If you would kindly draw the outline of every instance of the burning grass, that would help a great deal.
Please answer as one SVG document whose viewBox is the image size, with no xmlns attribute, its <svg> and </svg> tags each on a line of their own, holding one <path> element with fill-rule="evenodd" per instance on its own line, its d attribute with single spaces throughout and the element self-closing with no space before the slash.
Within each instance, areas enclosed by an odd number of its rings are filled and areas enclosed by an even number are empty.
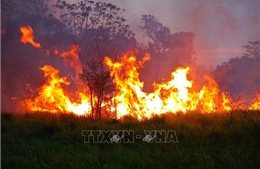
<svg viewBox="0 0 260 169">
<path fill-rule="evenodd" d="M 231 97 L 229 93 L 220 89 L 216 81 L 208 75 L 204 74 L 204 79 L 205 83 L 199 89 L 195 90 L 194 84 L 199 83 L 198 78 L 192 79 L 188 78 L 189 74 L 196 70 L 189 66 L 178 67 L 168 74 L 171 76 L 166 80 L 159 83 L 153 82 L 153 91 L 149 92 L 144 91 L 144 83 L 140 78 L 140 69 L 144 67 L 145 63 L 152 58 L 149 53 L 144 54 L 142 59 L 137 59 L 138 49 L 130 49 L 114 60 L 112 56 L 102 56 L 98 65 L 84 64 L 79 59 L 81 49 L 76 45 L 72 45 L 69 50 L 62 50 L 55 46 L 54 51 L 48 50 L 48 54 L 52 53 L 63 58 L 64 64 L 74 69 L 77 76 L 70 80 L 68 76 L 60 77 L 60 70 L 50 65 L 45 65 L 39 69 L 44 73 L 44 84 L 34 90 L 29 91 L 33 93 L 30 97 L 18 101 L 17 111 L 48 111 L 53 113 L 62 112 L 72 112 L 78 115 L 91 115 L 100 118 L 104 112 L 113 112 L 118 119 L 126 115 L 133 116 L 141 120 L 169 112 L 180 112 L 196 111 L 208 113 L 223 111 L 244 110 L 260 110 L 260 95 L 258 92 L 253 100 L 237 100 Z M 22 26 L 20 29 L 22 36 L 20 40 L 23 43 L 28 43 L 37 48 L 42 50 L 40 44 L 34 41 L 33 30 L 30 26 Z M 75 90 L 70 90 L 71 84 L 75 85 Z M 97 67 L 101 65 L 101 72 Z"/>
<path fill-rule="evenodd" d="M 44 112 L 22 114 L 2 113 L 2 122 L 1 126 L 2 134 L 2 167 L 5 168 L 104 168 L 173 168 L 214 168 L 256 168 L 259 166 L 260 116 L 260 111 L 233 111 L 232 122 L 230 120 L 230 114 L 226 113 L 218 114 L 220 113 L 202 114 L 197 112 L 177 113 L 176 114 L 168 113 L 159 116 L 155 116 L 150 119 L 140 121 L 130 116 L 126 116 L 119 120 L 115 119 L 108 119 L 94 120 L 90 118 L 71 114 L 64 114 L 42 113 Z M 121 143 L 101 144 L 85 143 L 82 134 L 82 130 L 108 130 L 134 130 L 136 134 L 143 133 L 143 130 L 175 130 L 178 138 L 178 143 L 161 144 L 155 143 L 149 143 L 137 140 L 132 144 Z"/>
<path fill-rule="evenodd" d="M 180 111 L 184 112 L 191 111 L 198 111 L 208 113 L 223 111 L 230 111 L 236 109 L 240 109 L 244 110 L 248 109 L 253 110 L 259 110 L 260 98 L 258 94 L 252 102 L 248 102 L 252 106 L 246 106 L 244 100 L 233 100 L 229 94 L 220 90 L 218 85 L 213 79 L 208 76 L 204 76 L 207 82 L 200 90 L 195 92 L 191 90 L 194 82 L 187 78 L 190 68 L 190 67 L 183 68 L 181 67 L 172 72 L 170 80 L 166 82 L 159 83 L 154 83 L 154 91 L 149 93 L 143 92 L 143 87 L 144 83 L 139 79 L 139 74 L 138 69 L 140 69 L 146 61 L 150 59 L 149 54 L 146 54 L 142 60 L 138 61 L 135 55 L 133 55 L 130 51 L 121 57 L 119 61 L 114 62 L 108 57 L 104 57 L 104 63 L 110 70 L 110 75 L 116 89 L 113 93 L 99 95 L 89 94 L 92 89 L 86 90 L 80 82 L 81 81 L 77 81 L 78 87 L 77 92 L 73 93 L 65 89 L 71 84 L 66 77 L 59 77 L 59 71 L 49 65 L 39 68 L 44 72 L 45 83 L 35 91 L 36 97 L 30 98 L 22 101 L 20 107 L 21 109 L 25 109 L 27 111 L 50 111 L 54 113 L 61 112 L 72 112 L 78 115 L 90 115 L 94 109 L 105 111 L 116 113 L 117 118 L 121 118 L 122 116 L 129 115 L 136 117 L 140 120 L 169 112 L 176 112 Z M 101 96 L 110 99 L 100 101 Z M 104 79 L 100 77 L 98 79 L 98 83 Z M 94 86 L 99 86 L 99 84 L 93 83 Z M 99 104 L 92 105 L 95 101 Z M 77 56 L 74 51 L 73 53 Z"/>
</svg>

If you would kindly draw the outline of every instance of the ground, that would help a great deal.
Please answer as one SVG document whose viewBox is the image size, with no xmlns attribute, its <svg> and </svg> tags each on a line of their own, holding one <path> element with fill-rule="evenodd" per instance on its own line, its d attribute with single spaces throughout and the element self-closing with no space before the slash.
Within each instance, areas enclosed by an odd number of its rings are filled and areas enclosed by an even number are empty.
<svg viewBox="0 0 260 169">
<path fill-rule="evenodd" d="M 79 117 L 69 114 L 33 113 L 20 114 L 8 113 L 2 113 L 1 118 L 1 153 L 2 157 L 1 162 L 2 168 L 78 168 L 121 168 L 128 169 L 174 168 L 204 168 L 208 169 L 213 168 L 223 169 L 232 168 L 258 168 L 260 164 L 260 111 L 238 111 L 232 113 L 235 115 L 230 120 L 230 113 L 220 113 L 202 114 L 197 112 L 181 113 L 174 114 L 170 113 L 142 121 L 138 121 L 130 117 L 126 117 L 120 120 L 110 119 L 94 120 L 87 117 Z M 151 143 L 146 142 L 141 139 L 133 139 L 134 143 L 92 143 L 84 143 L 84 137 L 81 130 L 133 130 L 135 135 L 144 135 L 144 130 L 156 130 L 175 131 L 178 142 L 162 143 L 151 142 Z"/>
</svg>

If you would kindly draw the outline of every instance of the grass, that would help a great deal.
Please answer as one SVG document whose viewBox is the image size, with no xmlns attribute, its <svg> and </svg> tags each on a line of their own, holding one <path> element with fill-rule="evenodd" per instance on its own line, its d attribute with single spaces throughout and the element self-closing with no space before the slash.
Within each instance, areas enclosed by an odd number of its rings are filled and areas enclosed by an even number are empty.
<svg viewBox="0 0 260 169">
<path fill-rule="evenodd" d="M 2 168 L 67 168 L 101 168 L 105 169 L 116 168 L 128 169 L 175 168 L 204 168 L 208 169 L 213 168 L 222 169 L 234 168 L 238 169 L 257 168 L 260 166 L 260 111 L 238 111 L 234 113 L 233 121 L 230 125 L 230 117 L 228 113 L 216 114 L 202 114 L 195 112 L 171 114 L 171 113 L 145 120 L 141 122 L 129 117 L 119 120 L 107 119 L 99 120 L 95 120 L 85 117 L 79 117 L 69 114 L 61 114 L 39 113 L 23 114 L 1 113 L 1 149 L 2 157 L 1 162 Z M 175 130 L 178 139 L 178 143 L 151 143 L 143 142 L 142 139 L 136 140 L 133 144 L 121 143 L 104 144 L 84 143 L 84 138 L 82 135 L 82 130 L 134 130 L 134 134 L 143 134 L 145 130 Z"/>
</svg>

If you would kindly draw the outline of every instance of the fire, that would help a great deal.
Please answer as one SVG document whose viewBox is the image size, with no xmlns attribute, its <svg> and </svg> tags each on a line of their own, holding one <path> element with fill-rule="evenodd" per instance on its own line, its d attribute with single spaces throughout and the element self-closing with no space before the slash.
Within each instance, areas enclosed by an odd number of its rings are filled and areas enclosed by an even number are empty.
<svg viewBox="0 0 260 169">
<path fill-rule="evenodd" d="M 234 109 L 244 109 L 242 104 L 234 101 L 229 94 L 221 91 L 217 83 L 210 76 L 205 76 L 207 83 L 198 91 L 193 91 L 193 84 L 196 83 L 187 77 L 192 69 L 189 67 L 181 67 L 172 72 L 168 81 L 153 84 L 154 90 L 149 93 L 143 91 L 144 83 L 139 78 L 139 69 L 143 67 L 146 62 L 150 60 L 150 55 L 146 54 L 140 61 L 135 57 L 136 50 L 132 50 L 122 55 L 117 62 L 108 57 L 104 57 L 104 64 L 110 71 L 110 75 L 117 90 L 113 93 L 112 100 L 113 103 L 104 101 L 101 106 L 104 112 L 116 112 L 118 119 L 128 114 L 139 119 L 151 118 L 153 115 L 157 115 L 169 112 L 175 113 L 176 112 L 199 111 L 203 113 L 222 112 L 230 111 Z M 46 111 L 55 113 L 60 112 L 71 112 L 80 115 L 88 115 L 92 113 L 91 99 L 90 97 L 94 97 L 93 100 L 97 99 L 95 95 L 90 96 L 88 88 L 77 78 L 73 79 L 77 87 L 77 91 L 69 91 L 68 89 L 71 83 L 66 77 L 59 77 L 59 70 L 47 65 L 46 65 L 39 69 L 44 73 L 45 83 L 40 87 L 34 91 L 31 88 L 30 84 L 26 84 L 26 89 L 31 92 L 35 93 L 34 97 L 24 100 L 22 104 L 26 111 Z M 78 46 L 72 45 L 68 51 L 61 50 L 56 47 L 53 51 L 53 54 L 58 55 L 64 59 L 64 64 L 73 68 L 77 76 L 82 70 L 82 65 L 80 61 L 78 53 L 80 50 Z M 38 49 L 42 46 L 38 43 L 34 42 L 33 29 L 29 26 L 20 28 L 23 35 L 21 39 L 21 43 L 30 43 Z M 251 110 L 260 110 L 260 93 L 248 108 Z M 49 55 L 52 50 L 47 50 L 45 54 Z"/>
<path fill-rule="evenodd" d="M 80 50 L 78 46 L 76 45 L 72 45 L 68 51 L 63 51 L 61 50 L 56 47 L 53 51 L 54 54 L 57 55 L 58 55 L 64 59 L 65 66 L 66 65 L 67 65 L 73 68 L 74 68 L 74 69 L 77 74 L 81 73 L 82 68 L 81 65 L 80 60 L 79 62 L 79 57 L 78 53 Z"/>
<path fill-rule="evenodd" d="M 186 112 L 188 108 L 189 109 L 190 109 L 187 103 L 190 99 L 188 95 L 188 88 L 192 88 L 192 81 L 188 80 L 186 75 L 190 68 L 188 67 L 186 68 L 180 68 L 171 74 L 171 78 L 170 81 L 160 84 L 158 84 L 154 83 L 155 91 L 154 93 L 150 93 L 151 97 L 154 98 L 158 95 L 162 97 L 160 97 L 162 104 L 163 102 L 161 110 L 162 108 L 163 113 L 168 112 L 172 112 L 181 111 Z"/>
<path fill-rule="evenodd" d="M 41 87 L 36 90 L 37 94 L 38 95 L 34 98 L 30 99 L 26 99 L 23 104 L 27 111 L 46 111 L 55 113 L 58 112 L 72 112 L 78 115 L 83 115 L 88 113 L 90 108 L 90 106 L 88 98 L 85 94 L 81 93 L 78 93 L 79 98 L 72 101 L 72 96 L 69 92 L 64 89 L 66 86 L 70 85 L 66 77 L 60 77 L 59 75 L 59 71 L 52 67 L 48 65 L 46 65 L 43 67 L 39 69 L 42 70 L 44 74 L 45 82 Z"/>
<path fill-rule="evenodd" d="M 143 87 L 144 83 L 139 79 L 139 74 L 138 70 L 143 67 L 144 63 L 150 59 L 150 57 L 148 53 L 141 61 L 137 61 L 136 57 L 131 52 L 123 55 L 119 60 L 120 61 L 113 62 L 111 58 L 107 57 L 104 58 L 104 63 L 111 71 L 111 75 L 115 84 L 117 91 L 112 100 L 116 103 L 115 108 L 107 108 L 111 111 L 117 111 L 117 118 L 120 118 L 126 115 L 130 115 L 140 119 L 149 118 L 156 114 L 161 114 L 169 112 L 184 112 L 198 110 L 201 112 L 208 113 L 219 111 L 231 111 L 233 102 L 231 98 L 227 93 L 221 92 L 217 84 L 214 80 L 207 76 L 204 77 L 208 81 L 198 92 L 191 92 L 193 81 L 186 78 L 190 70 L 190 67 L 183 68 L 179 68 L 175 71 L 171 73 L 171 77 L 169 81 L 158 83 L 154 83 L 154 91 L 150 93 L 143 92 Z M 41 87 L 36 90 L 37 96 L 31 99 L 26 99 L 23 104 L 27 111 L 47 111 L 55 113 L 58 112 L 71 112 L 77 114 L 77 115 L 90 114 L 91 110 L 89 97 L 86 93 L 86 91 L 82 92 L 70 93 L 66 90 L 66 86 L 70 85 L 66 77 L 59 77 L 59 71 L 48 65 L 40 68 L 44 74 L 45 82 Z M 258 109 L 259 105 L 260 95 L 258 95 L 257 100 L 251 105 L 250 109 Z M 108 103 L 104 103 L 104 109 Z M 73 97 L 77 96 L 77 98 L 72 99 Z"/>
<path fill-rule="evenodd" d="M 251 105 L 249 106 L 249 110 L 260 110 L 260 94 L 259 92 L 256 96 L 256 97 L 253 101 Z"/>
<path fill-rule="evenodd" d="M 142 83 L 139 79 L 139 74 L 138 69 L 143 66 L 143 63 L 151 57 L 147 54 L 142 61 L 138 62 L 137 61 L 135 56 L 129 56 L 125 54 L 120 58 L 120 62 L 113 62 L 110 57 L 105 57 L 104 62 L 110 69 L 111 67 L 111 76 L 112 76 L 118 92 L 114 98 L 115 102 L 118 103 L 116 107 L 117 114 L 118 118 L 128 114 L 139 117 L 140 118 L 145 111 L 144 109 L 146 108 L 145 104 L 141 99 L 141 98 L 145 99 L 146 98 L 146 94 L 142 91 L 143 85 L 143 81 Z M 149 116 L 149 114 L 146 115 Z"/>
<path fill-rule="evenodd" d="M 23 103 L 23 107 L 24 107 L 26 111 L 46 111 L 55 113 L 58 112 L 70 112 L 74 113 L 78 115 L 84 115 L 90 113 L 90 104 L 89 97 L 85 94 L 87 93 L 85 89 L 78 90 L 77 92 L 72 94 L 66 91 L 65 86 L 70 85 L 66 77 L 59 77 L 59 71 L 48 65 L 46 65 L 39 69 L 43 71 L 45 80 L 45 84 L 44 84 L 36 90 L 37 94 L 35 98 L 30 99 L 26 99 Z M 53 51 L 54 55 L 58 55 L 64 59 L 64 63 L 69 66 L 73 68 L 78 75 L 82 69 L 79 59 L 78 53 L 79 49 L 76 45 L 72 45 L 70 49 L 66 51 L 61 50 L 56 47 Z M 40 43 L 34 42 L 33 29 L 29 26 L 25 27 L 20 27 L 20 31 L 22 32 L 21 42 L 27 44 L 25 43 L 30 43 L 36 48 L 41 48 Z M 80 87 L 83 85 L 80 83 L 79 79 L 75 78 L 76 84 Z M 32 89 L 30 88 L 30 84 L 26 84 L 26 89 L 32 92 Z M 50 55 L 50 50 L 46 50 L 46 55 Z M 74 100 L 71 99 L 76 96 Z"/>
<path fill-rule="evenodd" d="M 76 45 L 71 45 L 70 49 L 68 51 L 64 51 L 59 49 L 56 47 L 55 48 L 52 52 L 56 55 L 58 55 L 64 59 L 64 63 L 69 66 L 75 69 L 76 73 L 81 73 L 81 69 L 82 70 L 80 62 L 78 53 L 80 50 L 78 46 Z M 19 28 L 22 34 L 20 41 L 25 44 L 28 43 L 32 44 L 35 48 L 41 48 L 41 44 L 34 41 L 33 28 L 32 30 L 31 26 L 23 26 Z M 50 50 L 46 50 L 45 53 L 46 55 L 50 55 L 51 51 Z"/>
<path fill-rule="evenodd" d="M 207 112 L 212 112 L 216 111 L 218 107 L 219 95 L 219 88 L 217 84 L 214 80 L 207 76 L 205 76 L 205 78 L 208 82 L 208 83 L 204 85 L 202 89 L 199 93 L 199 100 L 202 111 Z"/>
<path fill-rule="evenodd" d="M 230 110 L 229 103 L 232 101 L 227 99 L 225 94 L 220 92 L 218 85 L 214 80 L 207 76 L 205 77 L 208 83 L 204 85 L 199 92 L 190 92 L 193 82 L 187 79 L 187 75 L 190 69 L 189 67 L 183 68 L 179 68 L 175 71 L 171 73 L 171 78 L 169 81 L 158 84 L 154 82 L 154 92 L 148 93 L 143 92 L 143 82 L 140 81 L 138 71 L 148 59 L 150 55 L 146 55 L 139 63 L 133 54 L 129 53 L 122 56 L 119 61 L 113 62 L 110 58 L 106 57 L 103 62 L 111 69 L 111 76 L 112 76 L 118 92 L 114 98 L 117 105 L 116 107 L 118 118 L 128 114 L 136 117 L 140 119 L 145 118 L 149 118 L 156 114 L 160 114 L 170 112 L 177 112 L 179 111 L 184 112 L 194 110 L 199 110 L 202 112 L 228 111 Z"/>
<path fill-rule="evenodd" d="M 20 40 L 22 43 L 27 44 L 25 43 L 30 43 L 32 45 L 37 48 L 41 48 L 41 47 L 40 43 L 38 43 L 34 41 L 33 30 L 31 27 L 32 26 L 22 26 L 24 27 L 20 27 L 20 30 L 22 34 L 22 36 Z"/>
</svg>

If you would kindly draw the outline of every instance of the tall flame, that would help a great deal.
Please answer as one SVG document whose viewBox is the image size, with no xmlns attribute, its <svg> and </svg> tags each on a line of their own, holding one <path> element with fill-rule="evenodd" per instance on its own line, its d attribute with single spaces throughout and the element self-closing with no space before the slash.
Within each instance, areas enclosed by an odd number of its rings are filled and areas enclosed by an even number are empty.
<svg viewBox="0 0 260 169">
<path fill-rule="evenodd" d="M 147 55 L 138 63 L 137 58 L 130 53 L 129 53 L 122 56 L 118 62 L 114 62 L 106 56 L 103 63 L 111 69 L 111 76 L 112 76 L 118 92 L 114 98 L 117 104 L 116 108 L 119 118 L 125 115 L 129 114 L 138 118 L 141 119 L 145 117 L 149 118 L 155 114 L 160 114 L 168 112 L 176 112 L 180 111 L 184 112 L 192 110 L 199 110 L 203 112 L 227 111 L 230 110 L 229 103 L 232 100 L 228 100 L 225 93 L 221 93 L 217 84 L 214 80 L 207 76 L 205 77 L 208 83 L 204 85 L 199 92 L 190 92 L 189 89 L 192 88 L 192 81 L 187 79 L 187 75 L 190 69 L 189 67 L 183 68 L 179 68 L 175 71 L 171 73 L 171 80 L 159 84 L 154 82 L 154 91 L 150 93 L 143 92 L 143 82 L 140 82 L 138 70 L 148 59 L 150 55 Z M 225 102 L 225 104 L 221 104 Z"/>
</svg>

